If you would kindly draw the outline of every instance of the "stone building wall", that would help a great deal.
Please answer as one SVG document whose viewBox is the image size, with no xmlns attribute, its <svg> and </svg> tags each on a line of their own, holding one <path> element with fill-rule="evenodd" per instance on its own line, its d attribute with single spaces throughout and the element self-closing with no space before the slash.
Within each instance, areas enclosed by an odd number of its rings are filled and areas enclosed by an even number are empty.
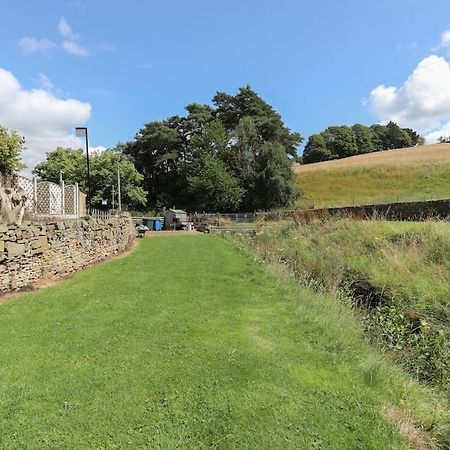
<svg viewBox="0 0 450 450">
<path fill-rule="evenodd" d="M 48 223 L 26 223 L 22 225 L 6 225 L 0 224 L 0 293 L 17 290 L 31 286 L 41 280 L 53 280 L 62 278 L 85 267 L 106 259 L 125 250 L 131 245 L 134 233 L 130 217 L 124 216 L 119 218 L 90 218 L 75 220 L 65 220 Z"/>
</svg>

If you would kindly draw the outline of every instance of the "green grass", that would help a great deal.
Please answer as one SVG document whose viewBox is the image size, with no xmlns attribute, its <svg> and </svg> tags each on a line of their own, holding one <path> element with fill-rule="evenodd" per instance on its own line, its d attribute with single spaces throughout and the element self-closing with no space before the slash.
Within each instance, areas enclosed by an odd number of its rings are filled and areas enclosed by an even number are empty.
<svg viewBox="0 0 450 450">
<path fill-rule="evenodd" d="M 296 177 L 296 182 L 305 194 L 298 202 L 297 207 L 320 207 L 386 203 L 402 201 L 418 201 L 431 199 L 450 198 L 450 164 L 446 163 L 411 166 L 387 166 L 359 167 L 344 169 L 318 169 L 312 172 L 298 173 Z"/>
<path fill-rule="evenodd" d="M 285 279 L 272 269 L 256 262 L 232 244 L 215 236 L 176 236 L 142 240 L 137 251 L 129 257 L 112 261 L 82 272 L 56 286 L 26 294 L 0 307 L 0 448 L 269 448 L 389 449 L 409 447 L 394 424 L 383 415 L 383 407 L 395 412 L 399 421 L 412 417 L 434 433 L 444 433 L 445 409 L 431 390 L 420 387 L 363 343 L 356 320 L 331 299 L 300 288 L 294 280 Z"/>
<path fill-rule="evenodd" d="M 284 224 L 254 239 L 252 245 L 266 258 L 282 259 L 304 282 L 329 289 L 333 292 L 358 290 L 361 286 L 382 297 L 375 315 L 372 310 L 370 317 L 376 320 L 368 327 L 384 347 L 394 351 L 402 363 L 423 380 L 439 385 L 445 390 L 450 388 L 450 228 L 449 222 L 392 222 L 343 219 L 318 221 L 303 223 L 298 227 L 292 222 Z M 420 333 L 411 333 L 411 327 L 416 328 L 420 324 Z"/>
</svg>

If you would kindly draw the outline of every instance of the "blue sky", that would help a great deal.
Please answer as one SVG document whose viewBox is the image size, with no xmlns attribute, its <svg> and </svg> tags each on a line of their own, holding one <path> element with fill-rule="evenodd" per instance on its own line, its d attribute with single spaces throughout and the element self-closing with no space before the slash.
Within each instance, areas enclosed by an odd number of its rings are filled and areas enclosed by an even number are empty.
<svg viewBox="0 0 450 450">
<path fill-rule="evenodd" d="M 0 85 L 0 123 L 25 133 L 30 149 L 24 160 L 32 165 L 57 143 L 70 144 L 72 126 L 88 125 L 92 146 L 114 146 L 115 142 L 129 140 L 144 123 L 182 113 L 189 102 L 209 102 L 216 91 L 235 92 L 239 86 L 249 84 L 280 112 L 289 127 L 306 137 L 332 124 L 372 123 L 378 120 L 394 119 L 405 125 L 415 126 L 425 133 L 450 132 L 450 112 L 442 105 L 432 105 L 431 120 L 421 120 L 429 109 L 426 100 L 440 92 L 450 76 L 448 61 L 450 18 L 449 0 L 341 1 L 248 0 L 130 1 L 78 0 L 57 1 L 5 0 L 3 4 L 2 28 L 0 32 L 0 68 L 4 70 L 0 82 L 16 94 L 2 94 Z M 431 93 L 423 98 L 424 86 Z M 39 98 L 35 90 L 46 91 Z"/>
</svg>

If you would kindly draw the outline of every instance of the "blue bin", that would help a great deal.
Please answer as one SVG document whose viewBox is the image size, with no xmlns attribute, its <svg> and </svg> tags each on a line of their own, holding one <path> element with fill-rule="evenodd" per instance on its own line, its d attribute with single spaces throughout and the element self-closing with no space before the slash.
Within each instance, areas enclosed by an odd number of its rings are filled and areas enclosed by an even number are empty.
<svg viewBox="0 0 450 450">
<path fill-rule="evenodd" d="M 153 231 L 161 231 L 163 226 L 162 219 L 156 218 L 158 219 L 153 219 L 153 225 L 152 227 Z"/>
</svg>

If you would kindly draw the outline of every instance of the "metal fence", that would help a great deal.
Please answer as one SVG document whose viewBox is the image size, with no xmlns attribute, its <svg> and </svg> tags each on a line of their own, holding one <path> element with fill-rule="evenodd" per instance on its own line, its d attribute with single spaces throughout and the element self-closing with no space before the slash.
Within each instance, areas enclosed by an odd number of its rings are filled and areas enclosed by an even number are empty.
<svg viewBox="0 0 450 450">
<path fill-rule="evenodd" d="M 86 196 L 80 189 L 77 183 L 73 185 L 65 185 L 64 180 L 59 184 L 47 181 L 40 181 L 35 178 L 32 180 L 22 176 L 18 176 L 16 180 L 17 187 L 22 191 L 26 198 L 25 205 L 25 210 L 28 215 L 39 216 L 57 216 L 67 218 L 78 218 L 86 215 Z"/>
<path fill-rule="evenodd" d="M 191 219 L 194 223 L 198 223 L 202 222 L 218 226 L 223 225 L 229 223 L 239 224 L 244 223 L 254 223 L 257 219 L 257 213 L 208 213 L 200 214 L 196 213 L 191 216 Z"/>
</svg>

